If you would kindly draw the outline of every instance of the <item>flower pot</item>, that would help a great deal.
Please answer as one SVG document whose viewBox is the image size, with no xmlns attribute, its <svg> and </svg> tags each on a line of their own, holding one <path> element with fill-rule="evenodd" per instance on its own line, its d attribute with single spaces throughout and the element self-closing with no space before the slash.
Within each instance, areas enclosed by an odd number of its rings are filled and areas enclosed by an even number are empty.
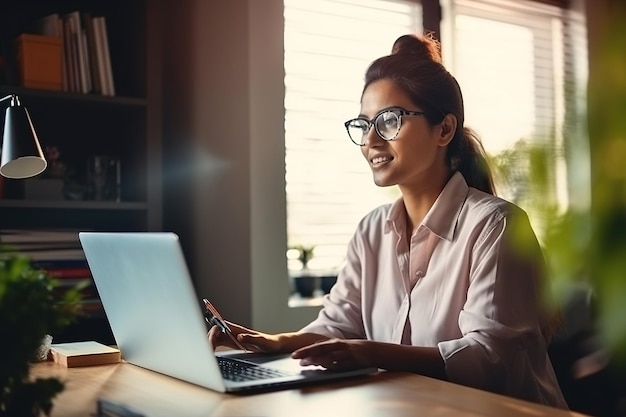
<svg viewBox="0 0 626 417">
<path fill-rule="evenodd" d="M 295 292 L 303 298 L 310 298 L 314 296 L 317 288 L 318 288 L 318 277 L 312 275 L 304 274 L 302 275 L 294 276 L 294 286 Z"/>
<path fill-rule="evenodd" d="M 328 294 L 335 283 L 336 283 L 337 277 L 336 273 L 335 275 L 325 275 L 320 277 L 320 284 L 321 290 L 323 294 Z"/>
</svg>

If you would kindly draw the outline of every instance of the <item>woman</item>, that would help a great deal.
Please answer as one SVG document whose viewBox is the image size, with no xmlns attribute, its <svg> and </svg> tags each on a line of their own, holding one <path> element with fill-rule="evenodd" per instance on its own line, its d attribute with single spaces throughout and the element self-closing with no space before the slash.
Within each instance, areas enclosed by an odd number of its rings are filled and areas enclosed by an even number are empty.
<svg viewBox="0 0 626 417">
<path fill-rule="evenodd" d="M 237 339 L 248 349 L 269 352 L 289 352 L 304 365 L 314 364 L 333 369 L 373 366 L 389 370 L 410 371 L 553 406 L 566 407 L 546 351 L 546 341 L 542 332 L 549 322 L 548 315 L 541 305 L 541 284 L 545 272 L 542 254 L 526 214 L 518 207 L 494 196 L 493 184 L 481 144 L 464 125 L 464 112 L 461 91 L 455 79 L 442 67 L 438 45 L 433 39 L 406 35 L 395 41 L 391 55 L 379 58 L 367 69 L 360 116 L 345 123 L 350 139 L 359 146 L 373 173 L 374 182 L 379 186 L 398 185 L 402 195 L 395 203 L 378 207 L 363 218 L 349 244 L 346 263 L 316 320 L 297 332 L 269 335 L 232 324 Z M 215 327 L 209 335 L 213 344 L 236 347 Z"/>
</svg>

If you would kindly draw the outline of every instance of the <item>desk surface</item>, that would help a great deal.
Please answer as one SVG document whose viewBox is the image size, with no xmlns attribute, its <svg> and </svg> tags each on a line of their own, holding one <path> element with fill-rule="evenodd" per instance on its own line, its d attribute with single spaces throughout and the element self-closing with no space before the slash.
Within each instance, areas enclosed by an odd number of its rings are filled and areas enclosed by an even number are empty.
<svg viewBox="0 0 626 417">
<path fill-rule="evenodd" d="M 409 373 L 382 372 L 378 374 L 344 381 L 313 385 L 302 388 L 250 395 L 221 394 L 125 363 L 110 365 L 76 368 L 66 368 L 49 361 L 31 365 L 31 377 L 56 377 L 65 382 L 65 390 L 55 398 L 52 416 L 63 417 L 83 417 L 93 415 L 97 398 L 103 398 L 126 405 L 148 417 L 227 416 L 332 416 L 337 415 L 360 416 L 435 416 L 439 417 L 480 416 L 517 416 L 550 417 L 581 416 L 576 413 L 551 408 Z"/>
</svg>

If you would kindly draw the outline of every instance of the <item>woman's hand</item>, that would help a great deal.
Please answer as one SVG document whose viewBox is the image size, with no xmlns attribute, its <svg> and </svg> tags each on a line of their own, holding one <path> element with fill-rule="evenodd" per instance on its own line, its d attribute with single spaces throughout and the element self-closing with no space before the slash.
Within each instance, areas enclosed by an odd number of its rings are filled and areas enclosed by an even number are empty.
<svg viewBox="0 0 626 417">
<path fill-rule="evenodd" d="M 375 367 L 381 369 L 414 372 L 444 380 L 446 379 L 445 364 L 437 347 L 423 347 L 356 339 L 341 340 L 337 339 L 323 340 L 300 348 L 292 353 L 292 357 L 300 360 L 300 365 L 318 365 L 333 370 L 346 370 L 364 367 Z"/>
<path fill-rule="evenodd" d="M 282 347 L 278 336 L 258 332 L 230 322 L 226 321 L 226 323 L 230 329 L 233 336 L 245 349 L 254 352 L 261 352 L 274 353 L 281 352 Z M 210 330 L 208 334 L 209 339 L 214 348 L 218 346 L 225 346 L 234 349 L 241 349 L 232 339 L 217 326 L 213 326 Z"/>
<path fill-rule="evenodd" d="M 292 353 L 292 358 L 299 359 L 302 366 L 313 365 L 318 365 L 331 370 L 341 370 L 354 369 L 364 367 L 375 366 L 372 359 L 375 355 L 371 354 L 375 345 L 365 340 L 353 340 L 331 339 L 300 348 Z"/>
</svg>

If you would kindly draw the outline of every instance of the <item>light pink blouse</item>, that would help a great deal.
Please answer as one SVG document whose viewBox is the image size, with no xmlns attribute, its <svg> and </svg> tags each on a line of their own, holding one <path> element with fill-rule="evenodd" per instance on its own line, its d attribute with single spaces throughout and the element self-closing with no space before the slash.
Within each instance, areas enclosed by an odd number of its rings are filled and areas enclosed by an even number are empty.
<svg viewBox="0 0 626 417">
<path fill-rule="evenodd" d="M 469 187 L 458 171 L 450 180 L 408 243 L 406 237 L 406 215 L 402 199 L 374 210 L 363 218 L 349 244 L 346 264 L 339 273 L 337 282 L 325 299 L 318 318 L 301 330 L 338 338 L 356 338 L 439 348 L 450 381 L 557 407 L 567 408 L 546 352 L 546 344 L 540 330 L 545 318 L 540 305 L 540 286 L 545 271 L 542 253 L 525 212 L 511 203 Z"/>
</svg>

